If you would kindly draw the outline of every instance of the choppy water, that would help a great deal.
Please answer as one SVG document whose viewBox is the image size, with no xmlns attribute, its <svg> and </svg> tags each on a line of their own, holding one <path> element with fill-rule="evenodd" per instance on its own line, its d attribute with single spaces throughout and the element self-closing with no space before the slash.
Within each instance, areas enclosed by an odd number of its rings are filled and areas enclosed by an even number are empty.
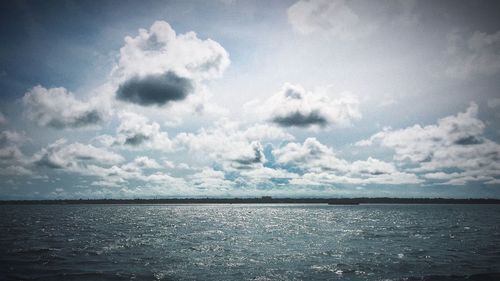
<svg viewBox="0 0 500 281">
<path fill-rule="evenodd" d="M 308 205 L 80 205 L 65 206 L 0 206 L 0 280 L 268 280 L 500 280 L 500 205 L 369 205 L 347 206 Z"/>
</svg>

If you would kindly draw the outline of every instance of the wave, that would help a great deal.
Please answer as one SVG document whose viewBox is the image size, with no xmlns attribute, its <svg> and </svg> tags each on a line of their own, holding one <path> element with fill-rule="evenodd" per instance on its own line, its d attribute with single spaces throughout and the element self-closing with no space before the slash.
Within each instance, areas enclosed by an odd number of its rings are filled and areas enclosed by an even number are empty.
<svg viewBox="0 0 500 281">
<path fill-rule="evenodd" d="M 409 277 L 401 279 L 403 281 L 496 281 L 500 280 L 500 272 L 491 272 L 489 273 L 484 273 L 468 275 L 431 275 L 419 277 Z"/>
</svg>

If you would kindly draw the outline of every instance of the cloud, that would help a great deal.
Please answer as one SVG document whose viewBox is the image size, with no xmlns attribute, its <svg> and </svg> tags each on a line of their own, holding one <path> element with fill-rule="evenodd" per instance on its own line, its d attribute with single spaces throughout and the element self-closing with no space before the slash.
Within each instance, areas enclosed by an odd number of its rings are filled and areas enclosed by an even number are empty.
<svg viewBox="0 0 500 281">
<path fill-rule="evenodd" d="M 500 69 L 500 30 L 493 33 L 488 33 L 479 31 L 475 31 L 470 37 L 466 38 L 461 34 L 456 32 L 450 34 L 448 39 L 449 43 L 447 54 L 449 62 L 444 72 L 449 76 L 455 78 L 468 78 L 474 75 L 483 75 L 490 76 L 499 73 Z"/>
<path fill-rule="evenodd" d="M 88 165 L 85 170 L 79 171 L 83 174 L 96 177 L 100 179 L 93 182 L 92 185 L 97 186 L 117 187 L 121 186 L 125 186 L 131 181 L 137 181 L 153 183 L 159 181 L 161 176 L 161 172 L 155 172 L 149 175 L 145 173 L 146 171 L 150 172 L 162 169 L 162 166 L 157 161 L 146 156 L 140 156 L 135 158 L 132 162 L 125 163 L 118 165 L 114 165 L 110 167 L 104 167 L 97 165 Z"/>
<path fill-rule="evenodd" d="M 309 128 L 313 127 L 318 128 L 325 127 L 330 125 L 339 126 L 350 126 L 352 121 L 362 118 L 359 109 L 359 102 L 356 96 L 345 93 L 334 99 L 330 98 L 327 93 L 318 91 L 314 93 L 306 92 L 302 87 L 285 83 L 281 90 L 262 103 L 256 102 L 252 105 L 257 114 L 265 117 L 269 121 L 283 127 L 298 127 Z"/>
<path fill-rule="evenodd" d="M 16 131 L 6 130 L 2 130 L 4 131 L 0 131 L 0 147 L 4 147 L 10 145 L 18 145 L 28 140 L 24 133 L 20 133 Z"/>
<path fill-rule="evenodd" d="M 326 126 L 327 122 L 326 118 L 317 111 L 313 111 L 306 114 L 296 111 L 288 114 L 289 115 L 276 116 L 271 119 L 273 122 L 285 127 L 297 126 L 298 127 L 307 127 L 313 125 L 317 125 L 321 127 Z"/>
<path fill-rule="evenodd" d="M 135 158 L 133 164 L 137 167 L 144 169 L 161 169 L 162 167 L 157 161 L 148 157 L 144 156 L 140 156 L 140 157 Z"/>
<path fill-rule="evenodd" d="M 226 179 L 224 172 L 219 170 L 215 170 L 212 168 L 203 168 L 202 171 L 194 174 L 189 177 L 189 183 L 194 187 L 198 189 L 205 190 L 210 190 L 211 193 L 215 190 L 229 192 L 232 187 L 234 186 L 234 182 Z"/>
<path fill-rule="evenodd" d="M 5 147 L 1 147 L 0 150 L 0 163 L 11 163 L 14 161 L 18 161 L 22 159 L 23 155 L 23 154 L 20 149 L 16 146 L 9 146 Z"/>
<path fill-rule="evenodd" d="M 156 160 L 145 156 L 139 156 L 129 162 L 125 162 L 125 159 L 120 155 L 105 149 L 79 143 L 75 143 L 67 144 L 66 140 L 60 139 L 34 155 L 33 162 L 36 166 L 53 169 L 64 170 L 93 178 L 91 186 L 121 187 L 126 186 L 132 182 L 136 181 L 150 184 L 169 183 L 178 183 L 184 179 L 171 177 L 170 175 L 160 172 L 164 168 Z"/>
<path fill-rule="evenodd" d="M 21 150 L 22 145 L 29 140 L 24 133 L 20 133 L 15 131 L 5 130 L 0 131 L 0 176 L 30 176 L 34 173 L 28 168 L 28 162 L 25 156 Z"/>
<path fill-rule="evenodd" d="M 300 0 L 288 8 L 287 13 L 289 22 L 295 31 L 301 34 L 306 35 L 315 33 L 319 33 L 342 39 L 354 39 L 369 33 L 376 27 L 362 22 L 360 18 L 349 6 L 347 1 L 341 0 Z"/>
<path fill-rule="evenodd" d="M 245 147 L 245 149 L 240 150 L 238 155 L 235 155 L 234 158 L 230 159 L 233 163 L 233 167 L 240 169 L 250 169 L 257 165 L 262 165 L 266 160 L 263 152 L 263 148 L 261 143 L 257 141 L 253 141 L 250 145 Z"/>
<path fill-rule="evenodd" d="M 25 158 L 23 152 L 21 151 L 21 147 L 25 142 L 29 140 L 24 133 L 20 133 L 16 131 L 6 130 L 2 130 L 4 131 L 0 131 L 0 164 L 7 165 L 9 166 L 15 164 L 23 164 Z"/>
<path fill-rule="evenodd" d="M 500 98 L 492 98 L 487 101 L 487 104 L 489 108 L 496 108 L 500 106 Z"/>
<path fill-rule="evenodd" d="M 22 99 L 27 117 L 41 126 L 45 126 L 58 129 L 71 128 L 79 128 L 98 125 L 103 119 L 105 114 L 102 108 L 95 104 L 78 100 L 72 93 L 63 88 L 45 88 L 41 86 L 35 86 L 26 93 Z"/>
<path fill-rule="evenodd" d="M 378 145 L 394 149 L 394 159 L 403 163 L 408 162 L 418 167 L 411 169 L 415 172 L 426 173 L 425 178 L 435 180 L 449 180 L 445 184 L 455 185 L 464 184 L 470 181 L 482 181 L 493 180 L 500 175 L 500 145 L 484 136 L 485 125 L 478 117 L 478 107 L 474 102 L 464 112 L 437 120 L 437 124 L 424 126 L 417 125 L 399 130 L 386 129 L 373 135 L 369 139 L 358 142 L 357 146 L 367 146 Z"/>
<path fill-rule="evenodd" d="M 445 117 L 439 120 L 436 125 L 430 125 L 422 127 L 418 124 L 404 129 L 396 130 L 386 129 L 371 136 L 369 139 L 360 141 L 356 144 L 359 146 L 368 146 L 378 142 L 383 146 L 392 148 L 396 151 L 394 158 L 399 161 L 408 160 L 415 162 L 423 162 L 431 160 L 435 151 L 447 147 L 461 146 L 469 144 L 477 144 L 483 142 L 482 134 L 486 125 L 477 118 L 478 106 L 473 102 L 465 112 L 458 113 L 457 115 Z"/>
<path fill-rule="evenodd" d="M 263 152 L 262 142 L 274 140 L 290 140 L 294 138 L 280 128 L 266 124 L 257 124 L 241 130 L 239 123 L 226 120 L 221 120 L 213 127 L 207 129 L 203 128 L 196 133 L 180 133 L 175 138 L 176 146 L 188 148 L 186 149 L 199 157 L 198 161 L 207 158 L 206 160 L 215 161 L 216 164 L 221 165 L 226 169 L 233 170 L 250 169 L 262 166 L 266 159 Z"/>
<path fill-rule="evenodd" d="M 66 139 L 60 139 L 33 155 L 33 162 L 38 166 L 56 169 L 67 169 L 77 171 L 91 164 L 100 165 L 112 165 L 124 161 L 124 158 L 120 155 L 102 148 L 98 148 L 91 145 L 82 144 L 77 142 L 68 144 Z"/>
<path fill-rule="evenodd" d="M 90 165 L 86 171 L 87 175 L 97 176 L 99 180 L 93 182 L 92 185 L 97 186 L 120 187 L 126 187 L 133 181 L 136 185 L 138 182 L 146 184 L 149 187 L 157 188 L 161 187 L 171 189 L 184 189 L 188 190 L 189 187 L 183 178 L 174 177 L 161 171 L 164 168 L 155 160 L 144 156 L 137 157 L 131 162 L 110 167 L 102 167 L 95 165 Z"/>
<path fill-rule="evenodd" d="M 267 184 L 273 186 L 277 180 L 284 184 L 288 183 L 290 179 L 294 179 L 299 177 L 299 175 L 288 171 L 284 169 L 277 168 L 263 167 L 257 167 L 259 168 L 242 171 L 240 175 L 245 178 L 245 182 L 254 186 L 261 184 Z"/>
<path fill-rule="evenodd" d="M 188 79 L 177 76 L 174 72 L 166 72 L 165 74 L 157 75 L 151 75 L 140 78 L 141 77 L 134 77 L 126 81 L 124 84 L 120 85 L 117 91 L 117 98 L 121 100 L 130 102 L 146 106 L 153 105 L 163 105 L 168 102 L 185 99 L 188 94 L 193 91 L 192 81 Z"/>
<path fill-rule="evenodd" d="M 338 159 L 333 150 L 333 149 L 321 143 L 315 138 L 307 138 L 302 144 L 293 142 L 289 143 L 282 147 L 273 150 L 273 153 L 278 163 L 289 164 L 300 167 L 307 170 L 334 170 L 343 169 L 347 164 L 346 160 Z"/>
<path fill-rule="evenodd" d="M 0 167 L 0 175 L 5 176 L 29 176 L 33 175 L 33 172 L 30 170 L 22 166 L 18 165 L 11 165 L 4 167 Z"/>
<path fill-rule="evenodd" d="M 302 144 L 298 143 L 289 143 L 272 151 L 277 163 L 292 169 L 302 171 L 303 175 L 290 181 L 291 184 L 302 185 L 319 185 L 342 184 L 415 184 L 421 182 L 416 175 L 399 171 L 394 164 L 375 159 L 370 157 L 366 160 L 359 160 L 352 162 L 337 157 L 333 149 L 321 143 L 316 138 L 307 138 Z"/>
<path fill-rule="evenodd" d="M 131 112 L 123 111 L 118 113 L 118 117 L 120 121 L 120 124 L 116 130 L 116 136 L 102 135 L 96 139 L 106 146 L 118 145 L 130 149 L 150 149 L 166 151 L 173 151 L 173 144 L 166 132 L 162 131 L 159 124 L 155 122 L 152 122 L 144 116 Z"/>
<path fill-rule="evenodd" d="M 121 100 L 145 106 L 156 105 L 160 106 L 172 101 L 177 101 L 185 99 L 189 93 L 194 92 L 200 82 L 220 77 L 230 63 L 229 56 L 225 49 L 218 43 L 210 39 L 202 40 L 197 37 L 196 33 L 190 32 L 183 34 L 177 34 L 166 21 L 156 21 L 149 30 L 141 29 L 136 37 L 125 37 L 125 44 L 120 50 L 120 56 L 118 64 L 114 67 L 111 77 L 117 88 L 116 97 Z"/>
</svg>

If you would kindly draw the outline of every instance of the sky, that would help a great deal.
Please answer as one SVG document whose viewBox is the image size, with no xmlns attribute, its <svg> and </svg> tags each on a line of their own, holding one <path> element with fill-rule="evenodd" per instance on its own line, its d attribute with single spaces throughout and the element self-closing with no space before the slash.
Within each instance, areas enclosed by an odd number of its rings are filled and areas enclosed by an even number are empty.
<svg viewBox="0 0 500 281">
<path fill-rule="evenodd" d="M 500 198 L 500 16 L 500 4 L 496 1 L 309 0 L 271 1 L 57 1 L 3 1 L 0 5 L 0 167 L 0 199 L 140 198 L 193 197 L 407 197 Z"/>
</svg>

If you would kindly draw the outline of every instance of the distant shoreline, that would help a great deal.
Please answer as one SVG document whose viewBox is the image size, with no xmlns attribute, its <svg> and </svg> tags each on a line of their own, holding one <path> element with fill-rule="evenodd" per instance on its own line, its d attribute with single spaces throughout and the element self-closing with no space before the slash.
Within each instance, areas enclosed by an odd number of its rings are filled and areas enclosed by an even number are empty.
<svg viewBox="0 0 500 281">
<path fill-rule="evenodd" d="M 273 198 L 264 196 L 257 198 L 175 198 L 153 199 L 89 199 L 35 200 L 0 200 L 0 205 L 66 205 L 89 204 L 319 204 L 342 205 L 375 204 L 500 204 L 500 199 L 484 199 L 479 198 L 463 199 L 441 198 L 389 198 L 385 197 L 381 198 Z"/>
</svg>

